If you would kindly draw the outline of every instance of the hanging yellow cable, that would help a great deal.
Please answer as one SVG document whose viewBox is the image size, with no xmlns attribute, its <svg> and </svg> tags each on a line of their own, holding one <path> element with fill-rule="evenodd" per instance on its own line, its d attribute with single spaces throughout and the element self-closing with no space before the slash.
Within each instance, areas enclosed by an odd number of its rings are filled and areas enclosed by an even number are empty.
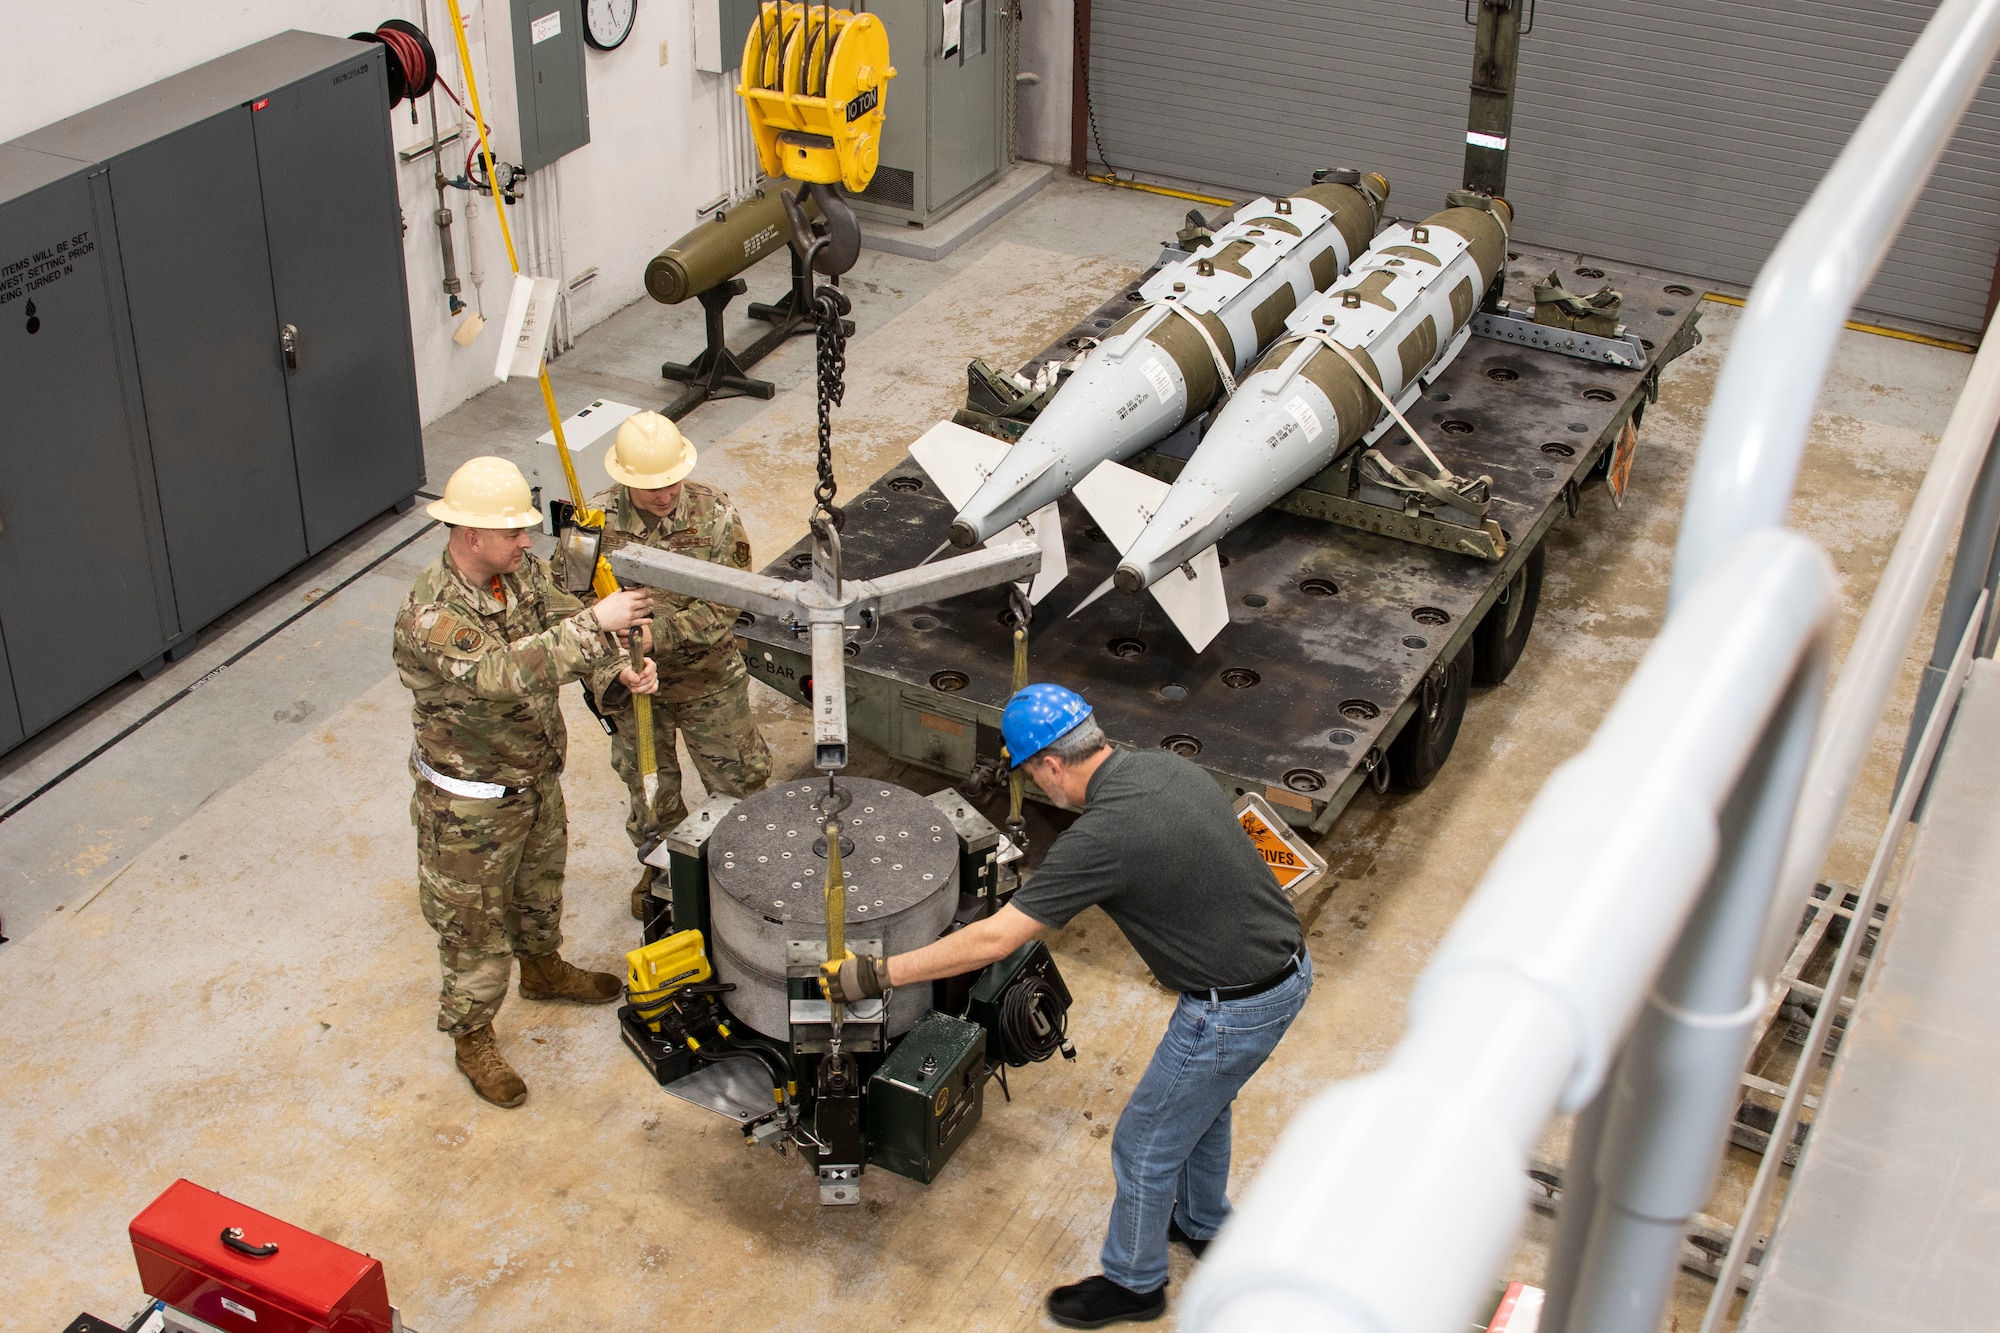
<svg viewBox="0 0 2000 1333">
<path fill-rule="evenodd" d="M 520 266 L 500 193 L 459 2 L 447 0 L 455 39 L 487 179 L 493 187 L 495 210 L 512 272 L 519 276 Z M 578 524 L 601 529 L 606 521 L 603 512 L 588 506 L 571 458 L 562 422 L 544 360 L 537 368 L 539 386 Z M 650 696 L 633 694 L 637 757 L 649 825 L 659 777 Z M 593 592 L 600 598 L 620 590 L 606 558 L 600 553 L 592 577 Z"/>
<path fill-rule="evenodd" d="M 537 372 L 545 407 L 555 437 L 557 452 L 578 520 L 586 526 L 601 526 L 604 515 L 588 506 L 567 447 L 564 429 L 544 362 Z M 496 183 L 495 167 L 458 0 L 447 0 L 455 40 L 488 183 Z M 521 269 L 498 185 L 494 186 L 495 211 L 512 273 L 519 275 Z M 594 579 L 595 591 L 601 596 L 618 589 L 607 563 L 601 559 Z"/>
</svg>

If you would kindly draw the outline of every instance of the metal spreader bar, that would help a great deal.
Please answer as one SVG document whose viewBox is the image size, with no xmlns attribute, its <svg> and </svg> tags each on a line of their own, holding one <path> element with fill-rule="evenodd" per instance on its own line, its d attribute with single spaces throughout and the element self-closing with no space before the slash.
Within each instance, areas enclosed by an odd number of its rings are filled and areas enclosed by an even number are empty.
<svg viewBox="0 0 2000 1333">
<path fill-rule="evenodd" d="M 626 583 L 656 587 L 733 606 L 787 625 L 794 634 L 809 636 L 812 645 L 815 766 L 828 773 L 846 767 L 848 743 L 844 670 L 846 636 L 879 623 L 879 616 L 1008 582 L 1030 579 L 1040 570 L 1042 549 L 1030 540 L 1011 541 L 873 579 L 842 579 L 839 574 L 837 533 L 816 528 L 812 578 L 802 581 L 775 578 L 635 544 L 621 548 L 609 556 L 614 572 Z"/>
</svg>

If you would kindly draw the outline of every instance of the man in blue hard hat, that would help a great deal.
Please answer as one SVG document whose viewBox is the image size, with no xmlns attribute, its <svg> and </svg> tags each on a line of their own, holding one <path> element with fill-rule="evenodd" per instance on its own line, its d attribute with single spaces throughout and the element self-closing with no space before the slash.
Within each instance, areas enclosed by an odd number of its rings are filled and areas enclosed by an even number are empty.
<svg viewBox="0 0 2000 1333">
<path fill-rule="evenodd" d="M 1102 906 L 1163 985 L 1181 994 L 1161 1042 L 1120 1118 L 1111 1144 L 1117 1195 L 1101 1255 L 1102 1274 L 1052 1291 L 1047 1306 L 1056 1323 L 1077 1329 L 1156 1319 L 1165 1311 L 1170 1238 L 1200 1255 L 1231 1211 L 1225 1194 L 1231 1154 L 1231 1105 L 1241 1087 L 1261 1066 L 1305 1003 L 1313 977 L 1295 911 L 1239 823 L 1220 787 L 1203 770 L 1169 751 L 1114 751 L 1081 695 L 1055 684 L 1032 684 L 1011 697 L 1001 724 L 1010 759 L 1050 797 L 1083 813 L 1050 847 L 1038 872 L 998 912 L 924 947 L 880 961 L 852 955 L 822 971 L 829 997 L 851 1002 L 901 986 L 972 972 L 1013 952 L 1044 928 L 1061 928 L 1088 905 Z"/>
</svg>

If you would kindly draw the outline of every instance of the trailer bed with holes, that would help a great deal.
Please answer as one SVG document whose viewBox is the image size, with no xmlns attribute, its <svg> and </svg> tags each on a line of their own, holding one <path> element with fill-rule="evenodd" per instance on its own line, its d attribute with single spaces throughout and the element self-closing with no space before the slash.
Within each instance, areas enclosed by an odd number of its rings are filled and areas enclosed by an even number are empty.
<svg viewBox="0 0 2000 1333">
<path fill-rule="evenodd" d="M 1637 425 L 1665 364 L 1698 341 L 1699 280 L 1515 245 L 1505 293 L 1514 308 L 1532 310 L 1532 281 L 1555 268 L 1622 291 L 1624 328 L 1644 341 L 1650 360 L 1638 371 L 1476 335 L 1408 415 L 1455 473 L 1492 476 L 1495 517 L 1509 541 L 1497 563 L 1273 509 L 1249 521 L 1219 543 L 1232 621 L 1203 653 L 1192 652 L 1150 597 L 1111 592 L 1071 619 L 1069 612 L 1116 567 L 1117 554 L 1073 496 L 1060 503 L 1071 573 L 1035 610 L 1030 633 L 1030 678 L 1060 682 L 1086 695 L 1110 740 L 1132 748 L 1168 747 L 1191 757 L 1234 794 L 1260 793 L 1290 822 L 1324 832 L 1365 782 L 1383 780 L 1393 742 L 1421 707 L 1438 707 L 1441 682 L 1489 610 L 1520 606 L 1530 556 L 1592 471 L 1608 463 L 1627 421 Z M 999 714 L 1011 690 L 1012 647 L 1006 590 L 993 589 L 891 616 L 848 652 L 849 727 L 900 759 L 964 780 L 999 760 Z M 860 495 L 847 495 L 842 564 L 850 577 L 873 577 L 917 565 L 944 542 L 954 509 L 908 455 Z M 752 673 L 796 698 L 810 671 L 808 646 L 778 625 L 743 623 Z M 1031 379 L 1044 362 L 1064 360 L 1130 309 L 1140 282 L 1133 282 L 1021 369 Z M 1190 430 L 1129 463 L 1171 477 L 1193 445 Z M 766 567 L 772 576 L 802 578 L 808 547 L 803 541 Z M 1381 441 L 1393 459 L 1414 452 L 1399 431 Z"/>
</svg>

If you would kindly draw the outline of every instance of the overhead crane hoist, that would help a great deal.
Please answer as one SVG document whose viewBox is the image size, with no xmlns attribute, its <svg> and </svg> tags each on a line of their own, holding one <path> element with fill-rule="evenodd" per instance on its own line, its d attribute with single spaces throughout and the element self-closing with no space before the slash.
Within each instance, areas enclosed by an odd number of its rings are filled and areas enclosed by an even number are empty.
<svg viewBox="0 0 2000 1333">
<path fill-rule="evenodd" d="M 844 395 L 844 318 L 850 306 L 837 281 L 859 255 L 859 230 L 845 195 L 865 188 L 877 164 L 888 83 L 895 73 L 879 18 L 824 6 L 766 3 L 746 39 L 740 89 L 764 170 L 777 181 L 801 272 L 823 278 L 810 292 L 818 347 L 817 477 L 809 512 L 810 570 L 803 580 L 762 575 L 633 544 L 609 556 L 620 578 L 740 608 L 750 621 L 778 626 L 809 644 L 815 778 L 783 784 L 743 799 L 711 797 L 648 858 L 657 869 L 643 947 L 629 954 L 630 986 L 620 1025 L 625 1041 L 671 1093 L 734 1118 L 750 1141 L 798 1151 L 817 1175 L 822 1204 L 859 1203 L 859 1176 L 870 1163 L 928 1182 L 977 1123 L 989 1074 L 1072 1050 L 1064 1036 L 1069 995 L 1045 946 L 1035 942 L 987 969 L 847 1006 L 827 998 L 819 982 L 821 964 L 863 952 L 881 958 L 923 945 L 998 908 L 1001 870 L 1017 848 L 951 789 L 926 797 L 882 782 L 850 778 L 845 660 L 856 634 L 876 632 L 889 614 L 1002 583 L 1020 585 L 1039 573 L 1043 552 L 1033 541 L 1013 541 L 864 580 L 843 572 L 830 413 Z"/>
</svg>

